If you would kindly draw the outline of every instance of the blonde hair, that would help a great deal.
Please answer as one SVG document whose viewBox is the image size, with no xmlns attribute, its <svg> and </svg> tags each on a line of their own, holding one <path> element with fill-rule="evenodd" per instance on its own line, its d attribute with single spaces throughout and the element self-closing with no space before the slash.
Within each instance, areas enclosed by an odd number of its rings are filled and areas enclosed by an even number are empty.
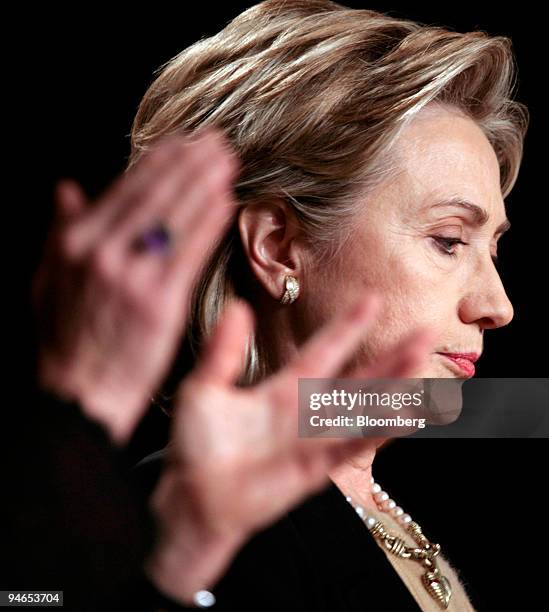
<svg viewBox="0 0 549 612">
<path fill-rule="evenodd" d="M 214 125 L 222 129 L 240 158 L 241 170 L 234 189 L 241 206 L 280 197 L 290 204 L 313 250 L 321 259 L 334 254 L 349 234 L 356 208 L 377 185 L 397 171 L 392 148 L 403 128 L 430 102 L 452 107 L 474 120 L 486 135 L 499 161 L 502 193 L 505 198 L 517 179 L 528 122 L 528 110 L 513 98 L 516 75 L 511 39 L 479 31 L 463 33 L 393 17 L 376 11 L 351 9 L 327 0 L 267 0 L 241 13 L 216 35 L 198 41 L 161 66 L 138 108 L 131 132 L 131 150 L 128 168 L 162 135 Z M 197 284 L 192 300 L 189 336 L 195 350 L 212 329 L 225 303 L 236 295 L 247 295 L 250 280 L 235 223 L 213 252 Z M 243 383 L 249 383 L 266 374 L 255 339 L 251 337 Z"/>
</svg>

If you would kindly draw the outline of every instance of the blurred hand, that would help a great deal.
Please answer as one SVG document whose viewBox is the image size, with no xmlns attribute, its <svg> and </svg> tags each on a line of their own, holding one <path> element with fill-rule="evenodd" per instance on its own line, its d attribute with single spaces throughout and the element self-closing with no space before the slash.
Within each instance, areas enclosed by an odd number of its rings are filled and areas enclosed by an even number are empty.
<svg viewBox="0 0 549 612">
<path fill-rule="evenodd" d="M 356 349 L 367 328 L 375 319 L 380 299 L 368 293 L 345 314 L 335 319 L 307 342 L 295 359 L 279 372 L 254 387 L 236 387 L 235 383 L 242 366 L 247 338 L 253 327 L 252 310 L 243 302 L 234 302 L 227 308 L 199 362 L 180 387 L 167 466 L 151 501 L 160 529 L 160 540 L 147 568 L 158 585 L 173 597 L 190 602 L 194 592 L 215 583 L 239 547 L 257 530 L 272 522 L 302 499 L 328 483 L 328 471 L 370 444 L 372 440 L 360 438 L 301 438 L 297 437 L 298 415 L 298 378 L 334 377 Z M 418 330 L 390 351 L 368 371 L 362 371 L 361 376 L 404 377 L 420 365 L 432 347 L 433 337 L 429 330 Z"/>
<path fill-rule="evenodd" d="M 164 139 L 115 182 L 94 205 L 90 205 L 78 184 L 71 180 L 59 182 L 56 192 L 57 215 L 33 287 L 33 297 L 41 333 L 38 373 L 40 385 L 64 397 L 77 400 L 88 415 L 104 424 L 117 442 L 124 442 L 128 438 L 170 365 L 186 324 L 189 296 L 193 279 L 204 262 L 211 243 L 221 236 L 237 208 L 229 191 L 238 166 L 220 132 L 210 127 L 197 137 L 172 136 Z M 137 248 L 141 236 L 161 223 L 173 239 L 165 252 Z"/>
</svg>

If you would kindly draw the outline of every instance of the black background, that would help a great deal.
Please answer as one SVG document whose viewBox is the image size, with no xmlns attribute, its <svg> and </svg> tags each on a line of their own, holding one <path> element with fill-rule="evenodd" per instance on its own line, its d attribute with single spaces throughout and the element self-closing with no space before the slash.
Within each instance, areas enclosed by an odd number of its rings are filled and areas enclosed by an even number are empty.
<svg viewBox="0 0 549 612">
<path fill-rule="evenodd" d="M 16 270 L 16 281 L 23 281 L 23 301 L 20 305 L 6 279 L 5 299 L 23 312 L 12 359 L 19 375 L 28 367 L 33 324 L 25 307 L 25 292 L 39 256 L 51 214 L 53 185 L 67 175 L 80 181 L 90 196 L 96 196 L 123 170 L 129 151 L 129 134 L 132 118 L 157 66 L 202 36 L 214 34 L 252 2 L 228 2 L 218 6 L 208 3 L 153 3 L 142 5 L 81 5 L 77 9 L 21 9 L 4 23 L 17 34 L 10 45 L 4 77 L 10 111 L 4 117 L 5 132 L 14 131 L 14 145 L 6 147 L 12 170 L 4 180 L 13 191 L 5 200 L 5 273 Z M 546 534 L 546 518 L 541 493 L 545 476 L 545 442 L 541 440 L 474 440 L 400 440 L 388 446 L 376 460 L 375 476 L 436 542 L 440 541 L 447 556 L 460 570 L 478 610 L 496 610 L 521 600 L 525 610 L 538 609 L 544 577 L 536 571 L 548 564 L 534 562 L 534 553 Z M 513 227 L 499 245 L 503 281 L 516 311 L 510 326 L 485 333 L 485 352 L 476 372 L 478 377 L 543 377 L 547 372 L 545 353 L 547 345 L 545 292 L 546 284 L 548 214 L 545 187 L 545 117 L 546 35 L 531 3 L 510 4 L 463 3 L 434 7 L 403 2 L 346 2 L 347 6 L 381 10 L 397 16 L 449 27 L 459 31 L 478 29 L 512 38 L 519 70 L 518 99 L 528 105 L 531 116 L 522 169 L 512 194 L 507 199 L 507 211 Z M 159 447 L 167 431 L 167 418 L 155 408 L 142 424 L 130 450 L 131 461 Z"/>
</svg>

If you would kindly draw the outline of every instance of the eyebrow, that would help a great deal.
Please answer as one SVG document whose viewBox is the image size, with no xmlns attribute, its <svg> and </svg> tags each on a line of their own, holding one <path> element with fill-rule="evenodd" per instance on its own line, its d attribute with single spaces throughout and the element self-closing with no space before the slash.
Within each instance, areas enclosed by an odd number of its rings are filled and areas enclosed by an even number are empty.
<svg viewBox="0 0 549 612">
<path fill-rule="evenodd" d="M 456 197 L 439 201 L 438 201 L 431 205 L 430 208 L 441 207 L 456 207 L 464 209 L 470 212 L 473 218 L 473 224 L 478 227 L 484 226 L 489 220 L 489 214 L 485 209 L 460 197 Z M 510 220 L 506 219 L 496 228 L 494 235 L 502 234 L 509 230 L 511 226 Z"/>
</svg>

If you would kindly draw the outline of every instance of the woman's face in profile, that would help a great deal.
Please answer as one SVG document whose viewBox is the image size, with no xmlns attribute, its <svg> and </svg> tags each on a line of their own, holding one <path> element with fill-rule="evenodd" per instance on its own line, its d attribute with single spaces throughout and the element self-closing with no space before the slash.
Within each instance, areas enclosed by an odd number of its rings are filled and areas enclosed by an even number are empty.
<svg viewBox="0 0 549 612">
<path fill-rule="evenodd" d="M 368 286 L 382 294 L 384 304 L 380 316 L 368 333 L 364 343 L 352 366 L 366 365 L 418 326 L 429 326 L 439 334 L 436 347 L 415 377 L 467 377 L 459 366 L 439 353 L 481 353 L 483 349 L 483 330 L 505 326 L 512 320 L 513 311 L 492 258 L 496 256 L 498 240 L 505 229 L 506 214 L 500 187 L 499 165 L 494 150 L 480 128 L 470 119 L 448 111 L 425 109 L 404 131 L 397 146 L 402 160 L 402 171 L 396 179 L 381 186 L 367 202 L 356 221 L 356 234 L 347 244 L 337 265 L 326 271 L 326 275 L 308 275 L 307 307 L 317 322 L 351 299 L 356 290 Z M 479 208 L 461 205 L 457 202 L 466 202 Z"/>
</svg>

